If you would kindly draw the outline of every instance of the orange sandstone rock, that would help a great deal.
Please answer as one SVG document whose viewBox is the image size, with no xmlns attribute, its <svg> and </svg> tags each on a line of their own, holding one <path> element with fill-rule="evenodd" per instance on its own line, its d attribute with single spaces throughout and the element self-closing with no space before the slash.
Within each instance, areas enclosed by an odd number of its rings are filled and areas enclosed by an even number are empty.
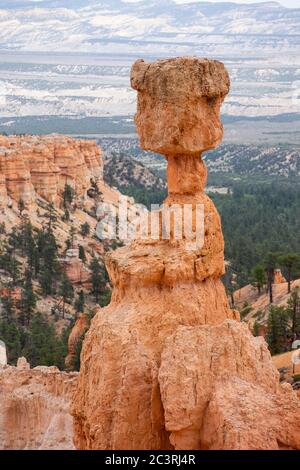
<svg viewBox="0 0 300 470">
<path fill-rule="evenodd" d="M 5 177 L 7 194 L 13 199 L 17 201 L 23 200 L 25 207 L 29 207 L 34 199 L 34 191 L 29 170 L 22 157 L 21 153 L 18 149 L 10 148 L 5 149 L 1 148 L 0 157 L 0 171 Z"/>
<path fill-rule="evenodd" d="M 176 221 L 173 212 L 169 223 L 158 213 L 158 237 L 148 235 L 156 223 L 151 225 L 144 238 L 139 235 L 132 243 L 109 254 L 106 263 L 114 289 L 110 305 L 98 311 L 85 338 L 81 355 L 81 369 L 72 407 L 74 419 L 74 443 L 80 449 L 240 449 L 291 447 L 300 448 L 299 434 L 300 404 L 292 390 L 279 388 L 278 375 L 263 340 L 253 338 L 245 326 L 238 324 L 238 314 L 229 308 L 224 288 L 220 278 L 224 271 L 224 244 L 219 216 L 213 203 L 205 193 L 206 171 L 200 152 L 218 145 L 224 132 L 220 120 L 220 106 L 229 88 L 229 77 L 222 63 L 187 57 L 146 64 L 140 60 L 132 67 L 131 84 L 138 92 L 138 109 L 136 121 L 142 147 L 164 154 L 168 161 L 168 195 L 164 206 L 170 211 L 175 204 L 182 209 L 191 205 L 192 233 L 176 237 Z M 196 227 L 197 206 L 203 207 L 204 221 L 203 227 Z M 198 234 L 203 229 L 203 244 L 196 243 Z M 170 237 L 164 237 L 168 223 L 170 227 Z"/>
<path fill-rule="evenodd" d="M 87 141 L 81 140 L 79 143 L 80 152 L 84 155 L 85 162 L 91 173 L 96 181 L 103 180 L 103 164 L 101 151 L 99 147 L 95 145 L 95 141 Z"/>
<path fill-rule="evenodd" d="M 132 85 L 139 90 L 138 130 L 142 136 L 142 146 L 157 151 L 168 151 L 168 180 L 169 194 L 165 205 L 180 204 L 202 205 L 204 209 L 205 230 L 203 246 L 199 248 L 186 239 L 176 240 L 171 229 L 171 239 L 164 240 L 160 233 L 159 240 L 149 238 L 145 240 L 137 239 L 129 246 L 118 249 L 107 257 L 107 267 L 114 287 L 112 303 L 96 315 L 86 336 L 82 353 L 79 384 L 74 401 L 73 412 L 75 419 L 75 443 L 78 448 L 87 449 L 166 449 L 172 447 L 165 422 L 158 381 L 161 352 L 166 338 L 174 333 L 180 325 L 191 326 L 222 323 L 226 319 L 236 315 L 230 310 L 220 277 L 224 271 L 223 240 L 219 216 L 211 200 L 205 194 L 206 170 L 199 153 L 206 148 L 213 147 L 222 134 L 218 108 L 228 88 L 228 76 L 222 64 L 199 60 L 198 69 L 196 59 L 186 59 L 171 60 L 174 79 L 161 96 L 159 92 L 168 73 L 158 73 L 169 61 L 156 63 L 150 66 L 156 81 L 141 84 L 142 76 L 139 63 L 132 67 Z M 184 106 L 187 114 L 190 106 L 195 121 L 179 122 L 182 127 L 183 144 L 170 145 L 172 131 L 169 124 L 176 106 Z M 219 96 L 214 113 L 213 135 L 201 127 L 201 136 L 195 141 L 194 137 L 199 135 L 199 113 L 206 113 L 202 106 L 215 92 Z M 175 81 L 176 71 L 184 72 L 184 64 L 190 64 L 188 86 L 190 90 L 203 84 L 201 100 L 191 94 L 181 94 L 183 83 Z M 217 68 L 226 83 L 207 88 L 212 79 L 201 75 Z M 156 93 L 156 107 L 161 110 L 160 121 L 154 116 L 149 120 L 150 106 L 147 100 L 150 93 Z M 168 115 L 164 113 L 164 106 L 169 107 L 169 101 L 173 102 Z M 156 119 L 157 128 L 153 130 L 152 119 Z M 198 73 L 190 74 L 194 66 Z"/>
<path fill-rule="evenodd" d="M 149 64 L 140 59 L 133 65 L 131 73 L 131 86 L 138 91 L 138 105 L 135 120 L 142 147 L 166 155 L 185 155 L 199 153 L 215 147 L 221 142 L 223 135 L 223 128 L 220 122 L 220 106 L 229 90 L 230 82 L 228 74 L 224 66 L 221 62 L 193 57 L 184 57 L 180 58 L 162 60 Z"/>
<path fill-rule="evenodd" d="M 80 152 L 79 143 L 69 138 L 60 138 L 56 137 L 54 144 L 54 163 L 60 168 L 59 181 L 59 187 L 62 192 L 66 184 L 72 185 L 77 193 L 82 194 L 89 185 L 89 173 L 83 154 Z"/>
<path fill-rule="evenodd" d="M 55 205 L 59 202 L 58 195 L 58 180 L 60 172 L 60 168 L 54 164 L 51 157 L 52 157 L 49 147 L 43 143 L 32 146 L 29 142 L 22 145 L 22 151 L 23 159 L 26 155 L 31 177 L 32 183 L 37 194 L 48 201 L 54 203 Z"/>
<path fill-rule="evenodd" d="M 283 275 L 282 274 L 280 269 L 275 269 L 274 274 L 274 279 L 273 283 L 276 284 L 282 284 L 287 282 Z"/>
<path fill-rule="evenodd" d="M 273 364 L 265 341 L 261 338 L 254 338 L 245 324 L 228 319 L 220 325 L 214 326 L 209 325 L 196 327 L 179 327 L 171 337 L 167 338 L 163 352 L 159 374 L 160 387 L 165 414 L 166 428 L 170 433 L 170 440 L 175 449 L 218 449 L 235 450 L 249 449 L 255 450 L 287 448 L 300 448 L 299 401 L 291 386 L 279 385 L 279 375 Z"/>
<path fill-rule="evenodd" d="M 102 164 L 101 151 L 94 141 L 84 141 L 76 140 L 66 136 L 58 135 L 50 135 L 48 136 L 11 136 L 7 137 L 1 136 L 0 143 L 0 170 L 1 174 L 0 185 L 0 205 L 5 206 L 7 202 L 7 196 L 18 202 L 21 198 L 27 208 L 31 205 L 37 195 L 54 204 L 59 204 L 60 198 L 66 184 L 70 184 L 79 196 L 85 196 L 87 190 L 90 186 L 91 180 L 102 179 Z"/>
</svg>

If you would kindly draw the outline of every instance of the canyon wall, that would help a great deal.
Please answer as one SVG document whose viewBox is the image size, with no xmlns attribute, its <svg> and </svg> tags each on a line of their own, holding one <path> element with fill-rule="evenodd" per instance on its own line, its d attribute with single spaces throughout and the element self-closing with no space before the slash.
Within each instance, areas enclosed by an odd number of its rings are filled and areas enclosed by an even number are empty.
<svg viewBox="0 0 300 470">
<path fill-rule="evenodd" d="M 71 185 L 79 196 L 84 196 L 90 185 L 90 180 L 102 180 L 103 169 L 101 151 L 94 141 L 76 140 L 66 136 L 58 135 L 49 135 L 45 136 L 0 136 L 0 206 L 6 205 L 10 197 L 14 202 L 22 200 L 27 209 L 34 201 L 37 194 L 46 200 L 57 205 L 66 184 Z"/>
<path fill-rule="evenodd" d="M 77 381 L 77 373 L 69 373 L 61 372 L 55 367 L 45 367 L 41 366 L 30 369 L 29 365 L 24 358 L 19 358 L 17 367 L 9 366 L 0 366 L 0 450 L 14 449 L 19 450 L 74 449 L 73 440 L 72 417 L 69 410 L 70 402 Z"/>
<path fill-rule="evenodd" d="M 223 129 L 220 120 L 220 106 L 229 90 L 229 77 L 223 64 L 212 60 L 185 57 L 148 63 L 141 60 L 132 65 L 131 84 L 138 92 L 138 107 L 135 120 L 143 148 L 164 154 L 167 160 L 168 194 L 164 209 L 169 217 L 164 219 L 162 210 L 158 215 L 158 237 L 151 236 L 153 224 L 148 227 L 148 236 L 138 235 L 132 243 L 109 254 L 106 263 L 114 287 L 111 304 L 96 314 L 86 335 L 81 355 L 81 368 L 72 407 L 74 419 L 74 442 L 78 449 L 255 449 L 300 448 L 300 403 L 290 386 L 280 387 L 278 375 L 263 339 L 252 337 L 246 326 L 239 323 L 238 314 L 229 308 L 225 291 L 220 278 L 224 272 L 224 245 L 219 215 L 213 203 L 205 193 L 206 169 L 200 153 L 218 145 L 222 139 Z M 185 223 L 187 217 L 193 229 L 178 235 L 176 223 Z M 199 207 L 202 218 L 199 226 L 197 220 Z M 182 209 L 177 218 L 173 207 Z M 191 210 L 186 217 L 184 210 L 188 205 Z"/>
</svg>

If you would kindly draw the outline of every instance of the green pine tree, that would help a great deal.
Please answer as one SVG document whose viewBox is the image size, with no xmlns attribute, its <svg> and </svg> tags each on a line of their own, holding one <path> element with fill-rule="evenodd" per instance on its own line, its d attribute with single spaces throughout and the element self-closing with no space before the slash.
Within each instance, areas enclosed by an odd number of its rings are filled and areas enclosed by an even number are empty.
<svg viewBox="0 0 300 470">
<path fill-rule="evenodd" d="M 300 266 L 300 257 L 298 254 L 294 253 L 286 253 L 288 254 L 283 254 L 279 256 L 279 264 L 285 268 L 287 272 L 288 292 L 289 293 L 291 292 L 291 288 L 292 274 L 293 270 L 299 268 Z"/>
<path fill-rule="evenodd" d="M 4 235 L 6 233 L 6 229 L 5 222 L 1 222 L 0 225 L 0 235 Z"/>
<path fill-rule="evenodd" d="M 84 263 L 86 260 L 85 251 L 83 246 L 81 245 L 79 245 L 79 257 Z"/>
<path fill-rule="evenodd" d="M 57 221 L 57 217 L 55 208 L 53 203 L 49 203 L 47 207 L 47 210 L 44 216 L 45 216 L 46 219 L 48 219 L 47 225 L 49 234 L 50 233 L 52 233 L 53 228 L 56 221 Z"/>
<path fill-rule="evenodd" d="M 289 300 L 288 301 L 288 305 L 291 311 L 292 323 L 292 333 L 297 336 L 300 335 L 300 294 L 299 287 L 296 287 L 292 292 Z"/>
<path fill-rule="evenodd" d="M 21 198 L 18 202 L 18 209 L 21 216 L 22 216 L 22 214 L 25 209 L 25 205 L 23 200 Z"/>
<path fill-rule="evenodd" d="M 267 275 L 267 282 L 268 288 L 270 305 L 271 304 L 273 303 L 273 286 L 275 269 L 278 267 L 279 263 L 278 259 L 279 257 L 278 253 L 268 252 L 264 260 L 264 265 Z"/>
<path fill-rule="evenodd" d="M 70 243 L 72 248 L 74 247 L 75 237 L 77 232 L 76 228 L 72 225 L 70 229 Z"/>
<path fill-rule="evenodd" d="M 95 298 L 96 302 L 98 302 L 101 294 L 105 291 L 106 284 L 107 282 L 103 274 L 103 268 L 98 260 L 94 255 L 89 266 L 91 272 L 91 276 L 92 292 Z"/>
<path fill-rule="evenodd" d="M 63 207 L 66 208 L 71 204 L 74 198 L 75 194 L 73 187 L 67 183 L 66 183 L 62 194 L 63 202 Z"/>
<path fill-rule="evenodd" d="M 35 270 L 37 253 L 37 249 L 32 225 L 28 220 L 26 223 L 22 224 L 21 228 L 21 232 L 20 236 L 22 249 L 22 254 L 26 256 L 27 258 L 28 270 L 30 270 L 32 274 Z"/>
<path fill-rule="evenodd" d="M 50 295 L 54 295 L 56 291 L 57 283 L 60 273 L 60 268 L 58 260 L 58 248 L 55 237 L 51 229 L 47 231 L 39 230 L 38 237 L 38 241 L 39 267 L 39 280 L 42 291 L 44 296 Z"/>
<path fill-rule="evenodd" d="M 57 335 L 53 324 L 50 324 L 47 318 L 42 313 L 36 313 L 33 317 L 28 329 L 28 333 L 26 338 L 26 342 L 22 350 L 22 353 L 27 359 L 33 368 L 38 365 L 47 365 L 45 366 L 55 365 L 60 368 L 64 368 L 64 356 L 63 356 L 65 349 L 62 343 L 61 338 Z"/>
<path fill-rule="evenodd" d="M 73 300 L 74 296 L 74 290 L 72 284 L 69 279 L 66 275 L 67 274 L 63 273 L 61 283 L 59 290 L 59 295 L 62 297 L 63 301 L 63 317 L 64 319 L 65 311 L 65 303 L 69 303 Z"/>
<path fill-rule="evenodd" d="M 265 271 L 264 267 L 260 265 L 257 265 L 252 269 L 251 274 L 251 284 L 255 287 L 256 287 L 258 291 L 258 295 L 262 294 L 261 293 L 261 290 L 263 287 L 265 283 Z"/>
<path fill-rule="evenodd" d="M 11 297 L 7 296 L 2 296 L 0 300 L 1 302 L 1 318 L 6 321 L 9 322 L 13 321 L 13 319 L 15 315 L 15 310 L 13 301 Z"/>
<path fill-rule="evenodd" d="M 85 221 L 85 223 L 81 225 L 80 230 L 81 235 L 84 237 L 89 235 L 90 233 L 90 226 L 87 221 L 86 223 Z"/>
<path fill-rule="evenodd" d="M 266 340 L 269 346 L 270 351 L 272 355 L 277 354 L 284 352 L 288 349 L 289 341 L 290 336 L 291 338 L 290 318 L 290 314 L 289 310 L 282 306 L 277 306 L 273 305 L 270 306 L 267 326 Z"/>
<path fill-rule="evenodd" d="M 17 359 L 22 356 L 22 338 L 24 335 L 21 328 L 13 321 L 9 320 L 10 321 L 6 320 L 2 319 L 4 320 L 0 320 L 0 339 L 5 343 L 7 352 L 8 363 L 12 365 L 16 365 Z"/>
<path fill-rule="evenodd" d="M 64 213 L 62 217 L 62 219 L 65 223 L 66 222 L 70 220 L 70 213 L 68 209 L 65 209 Z"/>
<path fill-rule="evenodd" d="M 83 291 L 84 290 L 80 290 L 75 302 L 75 308 L 78 313 L 83 312 L 84 312 L 85 302 L 85 295 Z"/>
<path fill-rule="evenodd" d="M 31 273 L 28 269 L 25 273 L 25 280 L 24 285 L 22 291 L 21 308 L 20 319 L 23 326 L 29 325 L 32 315 L 36 306 L 36 296 L 33 289 Z"/>
</svg>

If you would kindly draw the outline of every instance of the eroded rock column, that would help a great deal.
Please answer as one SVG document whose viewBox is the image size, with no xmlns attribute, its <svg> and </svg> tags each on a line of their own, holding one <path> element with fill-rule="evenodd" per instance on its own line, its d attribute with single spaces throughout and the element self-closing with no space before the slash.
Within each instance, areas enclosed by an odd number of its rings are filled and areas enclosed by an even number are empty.
<svg viewBox="0 0 300 470">
<path fill-rule="evenodd" d="M 82 449 L 258 449 L 300 448 L 300 403 L 290 386 L 280 387 L 278 374 L 272 363 L 271 356 L 263 339 L 253 337 L 246 325 L 239 322 L 229 307 L 220 277 L 224 271 L 224 244 L 219 216 L 214 205 L 205 193 L 206 170 L 200 153 L 216 146 L 222 138 L 223 130 L 220 120 L 220 106 L 229 88 L 229 77 L 222 63 L 214 61 L 187 57 L 160 61 L 150 64 L 138 60 L 132 68 L 131 83 L 138 92 L 138 109 L 136 121 L 142 147 L 163 154 L 168 161 L 168 196 L 165 202 L 166 207 L 191 205 L 194 215 L 198 204 L 204 208 L 203 244 L 192 243 L 197 233 L 177 239 L 171 229 L 169 238 L 163 238 L 163 230 L 158 238 L 137 239 L 129 245 L 109 254 L 106 263 L 114 288 L 111 304 L 96 314 L 84 341 L 78 385 L 73 404 L 76 447 Z"/>
<path fill-rule="evenodd" d="M 220 120 L 220 106 L 229 89 L 229 78 L 224 66 L 219 62 L 193 58 L 180 58 L 147 64 L 138 60 L 132 67 L 131 84 L 138 92 L 138 107 L 136 122 L 143 148 L 162 153 L 168 160 L 168 195 L 166 205 L 202 204 L 204 208 L 204 242 L 202 246 L 187 247 L 185 238 L 178 240 L 171 235 L 170 239 L 139 239 L 109 255 L 106 262 L 114 288 L 111 304 L 97 313 L 84 342 L 78 390 L 74 400 L 73 412 L 75 419 L 75 445 L 82 449 L 163 449 L 172 448 L 165 422 L 164 412 L 158 380 L 161 355 L 166 339 L 175 332 L 179 325 L 193 326 L 207 324 L 218 324 L 234 316 L 228 305 L 225 291 L 219 277 L 224 273 L 223 238 L 219 216 L 212 202 L 205 193 L 206 169 L 201 157 L 203 151 L 216 146 L 222 138 L 223 130 Z"/>
</svg>

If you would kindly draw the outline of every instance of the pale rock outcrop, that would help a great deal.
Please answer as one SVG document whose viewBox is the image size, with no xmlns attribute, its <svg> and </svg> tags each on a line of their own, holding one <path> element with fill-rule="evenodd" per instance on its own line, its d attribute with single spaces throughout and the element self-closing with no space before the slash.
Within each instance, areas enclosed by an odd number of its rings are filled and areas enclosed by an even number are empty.
<svg viewBox="0 0 300 470">
<path fill-rule="evenodd" d="M 1 340 L 0 341 L 0 366 L 4 366 L 7 365 L 7 358 L 6 347 L 5 343 Z"/>
<path fill-rule="evenodd" d="M 63 268 L 66 275 L 73 285 L 81 285 L 90 286 L 90 280 L 91 274 L 89 270 L 85 266 L 83 262 L 79 257 L 79 248 L 72 248 L 67 250 L 65 258 L 61 259 L 60 263 Z"/>
<path fill-rule="evenodd" d="M 87 141 L 77 140 L 61 135 L 49 135 L 45 136 L 0 136 L 0 170 L 1 174 L 0 185 L 0 206 L 6 206 L 9 197 L 18 202 L 21 198 L 26 207 L 30 207 L 37 195 L 56 205 L 60 203 L 60 197 L 66 184 L 71 184 L 78 196 L 84 196 L 91 184 L 91 180 L 97 181 L 102 178 L 103 167 L 101 151 L 94 141 Z"/>
<path fill-rule="evenodd" d="M 69 411 L 69 403 L 74 390 L 77 378 L 77 373 L 69 373 L 61 372 L 55 367 L 38 367 L 30 369 L 28 363 L 22 358 L 17 367 L 9 366 L 0 367 L 0 449 L 5 450 L 12 449 L 19 450 L 24 449 L 28 450 L 49 449 L 74 449 L 72 438 L 72 418 Z"/>
<path fill-rule="evenodd" d="M 16 366 L 18 370 L 30 370 L 30 365 L 25 357 L 19 357 L 17 361 L 17 366 Z"/>
<path fill-rule="evenodd" d="M 276 284 L 282 284 L 287 282 L 287 281 L 283 275 L 280 269 L 275 269 L 274 272 L 274 278 L 273 283 Z"/>
<path fill-rule="evenodd" d="M 166 449 L 255 448 L 263 431 L 256 430 L 252 441 L 250 414 L 258 415 L 257 403 L 265 403 L 260 421 L 268 419 L 267 412 L 281 406 L 288 411 L 278 430 L 279 420 L 275 418 L 269 421 L 271 427 L 270 438 L 265 444 L 265 448 L 285 445 L 300 449 L 299 436 L 291 437 L 288 427 L 297 433 L 296 420 L 300 418 L 300 406 L 292 390 L 279 388 L 277 374 L 265 345 L 259 340 L 254 340 L 248 330 L 237 322 L 238 314 L 229 308 L 224 288 L 220 278 L 224 271 L 224 246 L 220 219 L 213 203 L 204 192 L 206 180 L 206 169 L 200 153 L 217 145 L 222 137 L 223 129 L 219 119 L 221 103 L 229 89 L 229 79 L 225 67 L 219 62 L 186 57 L 160 61 L 150 64 L 139 61 L 132 67 L 131 84 L 138 92 L 138 108 L 136 123 L 143 147 L 164 154 L 168 161 L 168 196 L 164 204 L 169 211 L 174 203 L 183 208 L 188 203 L 192 208 L 193 230 L 196 226 L 197 204 L 203 208 L 204 225 L 191 233 L 184 233 L 181 239 L 176 237 L 174 216 L 170 222 L 170 238 L 165 237 L 166 223 L 160 213 L 158 238 L 147 236 L 144 240 L 140 232 L 132 243 L 109 254 L 105 262 L 114 287 L 111 304 L 96 314 L 85 337 L 81 357 L 81 369 L 72 407 L 74 419 L 74 442 L 78 449 Z M 229 373 L 218 376 L 219 368 L 214 362 L 216 355 Z M 197 243 L 198 232 L 203 229 L 203 243 Z M 269 385 L 257 375 L 266 372 Z M 223 427 L 228 433 L 228 439 L 222 435 Z M 243 394 L 245 390 L 245 414 L 243 410 Z"/>
<path fill-rule="evenodd" d="M 4 174 L 1 174 L 0 177 L 0 207 L 4 207 L 6 206 L 8 202 L 8 198 L 6 182 L 6 178 Z M 1 148 L 0 151 L 1 153 Z"/>
</svg>

